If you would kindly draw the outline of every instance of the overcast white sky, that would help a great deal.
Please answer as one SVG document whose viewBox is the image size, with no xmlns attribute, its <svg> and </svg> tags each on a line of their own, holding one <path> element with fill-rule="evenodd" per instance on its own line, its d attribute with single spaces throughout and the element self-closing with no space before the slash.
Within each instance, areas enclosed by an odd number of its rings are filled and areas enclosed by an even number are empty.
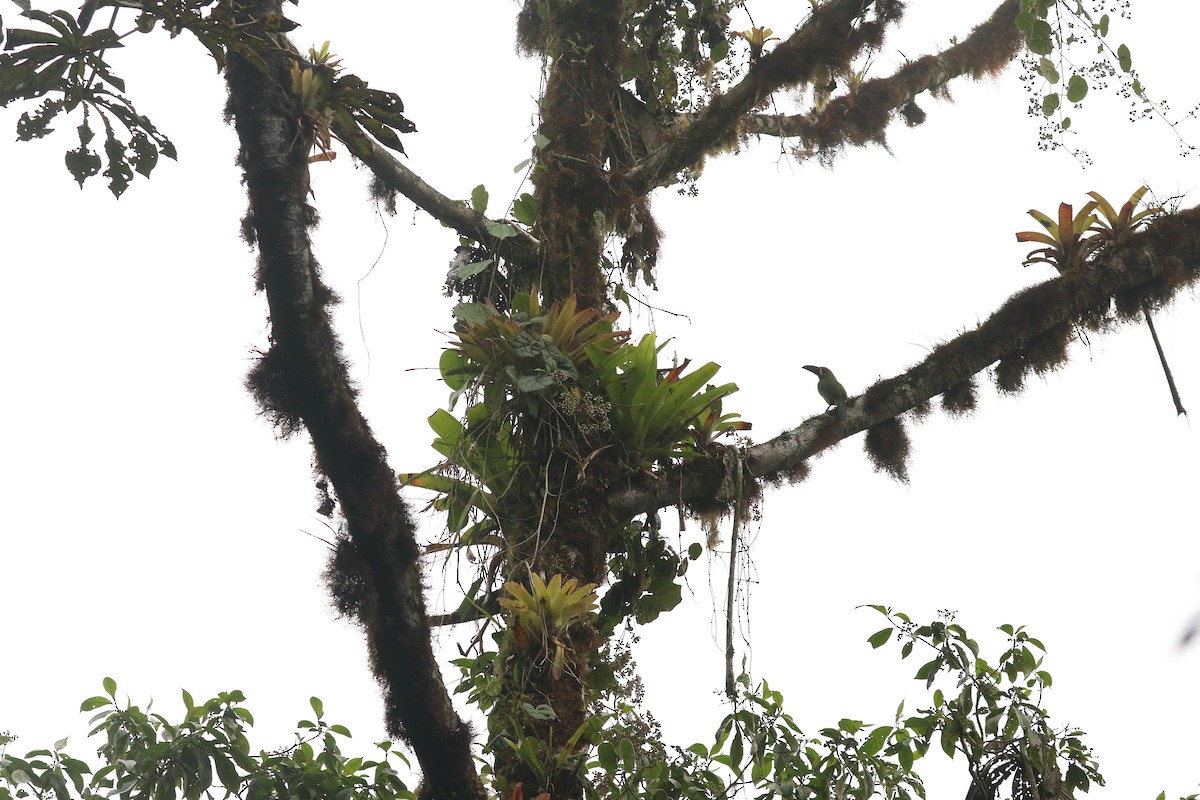
<svg viewBox="0 0 1200 800">
<path fill-rule="evenodd" d="M 280 745 L 315 693 L 365 750 L 384 733 L 360 635 L 330 612 L 320 580 L 328 532 L 315 512 L 307 441 L 277 442 L 240 386 L 253 348 L 265 342 L 265 302 L 253 293 L 253 256 L 236 237 L 243 204 L 232 131 L 219 120 L 225 92 L 202 48 L 185 38 L 139 40 L 119 60 L 137 106 L 175 140 L 181 154 L 115 202 L 97 180 L 78 191 L 61 164 L 76 120 L 46 142 L 0 144 L 5 171 L 6 309 L 0 320 L 6 378 L 0 469 L 5 515 L 0 555 L 7 646 L 0 671 L 0 727 L 22 736 L 9 750 L 19 754 L 70 733 L 77 755 L 89 754 L 76 708 L 110 674 L 139 703 L 152 697 L 168 718 L 181 712 L 180 686 L 199 697 L 240 687 L 259 721 L 258 746 Z M 1200 648 L 1179 649 L 1179 637 L 1200 605 L 1197 438 L 1187 419 L 1175 416 L 1147 328 L 1139 325 L 1073 344 L 1071 364 L 1014 399 L 984 386 L 978 414 L 954 422 L 937 413 L 910 430 L 915 450 L 908 487 L 872 472 L 857 436 L 816 461 L 807 483 L 768 492 L 753 540 L 748 637 L 753 674 L 786 693 L 794 717 L 812 732 L 847 716 L 887 724 L 900 698 L 922 705 L 914 664 L 865 644 L 881 621 L 857 604 L 884 602 L 927 620 L 944 607 L 995 653 L 1000 623 L 1024 624 L 1047 643 L 1055 685 L 1045 700 L 1056 721 L 1085 727 L 1110 784 L 1092 797 L 1143 798 L 1197 791 Z M 1091 96 L 1072 141 L 1096 159 L 1087 171 L 1064 153 L 1039 153 L 1015 69 L 998 81 L 955 87 L 955 104 L 925 100 L 926 125 L 892 132 L 891 151 L 851 151 L 830 170 L 791 161 L 771 138 L 708 164 L 696 200 L 661 192 L 654 209 L 666 236 L 654 305 L 687 315 L 644 314 L 631 321 L 641 331 L 654 323 L 681 356 L 716 361 L 743 390 L 726 404 L 753 422 L 760 442 L 823 409 L 805 362 L 831 365 L 852 394 L 922 358 L 932 346 L 979 322 L 1015 291 L 1050 275 L 1021 265 L 1026 249 L 1012 233 L 1037 227 L 1026 214 L 1097 190 L 1118 204 L 1141 184 L 1196 204 L 1200 157 L 1180 158 L 1176 133 L 1160 122 L 1126 123 L 1123 100 Z M 540 68 L 512 54 L 513 3 L 378 4 L 309 2 L 296 11 L 301 47 L 329 39 L 350 70 L 401 95 L 420 131 L 405 138 L 409 165 L 448 195 L 462 197 L 485 182 L 495 207 L 522 189 L 512 168 L 528 156 Z M 381 219 L 366 201 L 365 173 L 345 158 L 312 170 L 323 223 L 314 238 L 329 280 L 345 299 L 337 319 L 370 418 L 399 471 L 433 464 L 425 418 L 447 398 L 434 370 L 452 305 L 439 294 L 456 237 L 404 202 L 397 218 Z M 722 652 L 715 640 L 725 559 L 715 556 L 713 581 L 695 569 L 683 608 L 645 630 L 640 662 L 669 740 L 682 745 L 710 736 L 721 715 Z M 1128 42 L 1144 83 L 1182 112 L 1198 102 L 1190 60 L 1200 7 L 1135 0 L 1133 21 L 1113 25 L 1113 43 Z M 967 33 L 994 1 L 913 2 L 908 25 L 875 60 L 874 75 Z M 1156 319 L 1186 405 L 1200 410 L 1200 304 L 1192 291 Z M 753 2 L 754 20 L 786 34 L 808 4 Z M 956 770 L 930 779 L 931 798 L 961 798 L 968 780 Z M 0 111 L 0 127 L 11 131 L 22 108 Z M 433 606 L 444 596 L 441 574 L 428 581 Z M 1179 132 L 1200 144 L 1200 125 Z M 702 537 L 692 522 L 681 545 Z"/>
</svg>

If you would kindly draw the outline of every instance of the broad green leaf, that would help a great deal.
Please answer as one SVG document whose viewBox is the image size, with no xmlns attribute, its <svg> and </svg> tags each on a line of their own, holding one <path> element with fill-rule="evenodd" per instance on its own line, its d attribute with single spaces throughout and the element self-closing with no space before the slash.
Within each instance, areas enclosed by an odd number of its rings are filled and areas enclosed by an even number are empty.
<svg viewBox="0 0 1200 800">
<path fill-rule="evenodd" d="M 456 320 L 468 325 L 474 325 L 484 322 L 489 316 L 486 307 L 478 303 L 459 303 L 454 308 L 452 313 Z"/>
<path fill-rule="evenodd" d="M 83 701 L 80 708 L 81 712 L 91 711 L 106 705 L 110 705 L 112 701 L 108 698 L 103 696 L 93 696 Z"/>
<path fill-rule="evenodd" d="M 882 726 L 873 730 L 861 746 L 860 751 L 863 755 L 870 756 L 874 755 L 880 751 L 894 728 L 887 726 Z"/>
<path fill-rule="evenodd" d="M 467 363 L 461 352 L 455 349 L 445 349 L 439 360 L 439 371 L 444 382 L 453 390 L 458 391 L 468 384 Z"/>
<path fill-rule="evenodd" d="M 103 687 L 108 694 L 115 699 L 115 694 L 117 687 L 116 681 L 110 677 L 105 677 L 103 680 Z"/>
<path fill-rule="evenodd" d="M 314 711 L 318 720 L 323 717 L 323 702 L 317 697 L 313 695 L 310 699 L 310 705 Z"/>
<path fill-rule="evenodd" d="M 527 193 L 523 193 L 514 203 L 514 217 L 520 222 L 527 225 L 532 225 L 536 221 L 537 215 L 537 203 L 535 198 L 531 195 Z"/>
<path fill-rule="evenodd" d="M 1059 107 L 1060 101 L 1058 93 L 1051 93 L 1044 96 L 1042 100 L 1042 113 L 1047 117 L 1051 116 Z"/>
<path fill-rule="evenodd" d="M 493 264 L 493 259 L 488 259 L 471 263 L 461 266 L 458 270 L 458 276 L 460 280 L 465 280 L 483 271 Z"/>
<path fill-rule="evenodd" d="M 610 742 L 604 741 L 599 744 L 597 751 L 597 755 L 600 767 L 610 774 L 615 773 L 618 764 L 617 751 Z"/>
<path fill-rule="evenodd" d="M 489 195 L 484 185 L 480 184 L 473 189 L 471 193 L 471 205 L 473 210 L 480 214 L 486 213 L 489 200 Z"/>
<path fill-rule="evenodd" d="M 1035 20 L 1027 36 L 1027 43 L 1030 50 L 1037 55 L 1047 55 L 1053 51 L 1053 32 L 1049 24 L 1044 20 Z"/>
<path fill-rule="evenodd" d="M 944 753 L 949 757 L 953 759 L 956 751 L 956 747 L 958 728 L 957 722 L 953 719 L 947 719 L 942 729 L 940 739 L 940 745 Z"/>
<path fill-rule="evenodd" d="M 1069 102 L 1076 103 L 1080 102 L 1087 94 L 1089 88 L 1086 79 L 1079 75 L 1072 75 L 1068 82 L 1067 93 L 1067 98 Z"/>
<path fill-rule="evenodd" d="M 744 754 L 744 744 L 742 735 L 740 731 L 736 730 L 730 743 L 729 756 L 732 764 L 735 768 L 741 765 Z"/>
<path fill-rule="evenodd" d="M 1131 54 L 1127 45 L 1121 44 L 1118 48 L 1117 53 L 1120 67 L 1123 72 L 1128 73 L 1132 69 Z"/>
<path fill-rule="evenodd" d="M 502 223 L 488 222 L 485 227 L 489 234 L 499 239 L 506 239 L 517 235 L 517 230 L 511 225 Z"/>
<path fill-rule="evenodd" d="M 633 744 L 628 738 L 623 738 L 619 743 L 619 749 L 623 768 L 628 772 L 632 772 L 636 768 L 635 751 Z"/>
<path fill-rule="evenodd" d="M 1062 79 L 1053 62 L 1043 56 L 1039 61 L 1038 71 L 1050 84 L 1056 84 Z"/>
<path fill-rule="evenodd" d="M 937 657 L 921 666 L 915 675 L 915 679 L 920 680 L 926 680 L 932 683 L 933 678 L 936 674 L 942 663 L 942 659 Z"/>
<path fill-rule="evenodd" d="M 890 638 L 894 631 L 894 629 L 890 627 L 878 631 L 869 638 L 868 641 L 874 649 L 877 649 L 885 644 Z"/>
</svg>

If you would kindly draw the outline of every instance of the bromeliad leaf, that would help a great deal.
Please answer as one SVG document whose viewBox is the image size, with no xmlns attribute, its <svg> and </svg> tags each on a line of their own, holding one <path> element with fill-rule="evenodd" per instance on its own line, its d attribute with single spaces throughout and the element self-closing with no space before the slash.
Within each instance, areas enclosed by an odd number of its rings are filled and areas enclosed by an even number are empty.
<svg viewBox="0 0 1200 800">
<path fill-rule="evenodd" d="M 1031 209 L 1028 213 L 1041 223 L 1048 233 L 1033 231 L 1017 232 L 1016 237 L 1019 242 L 1034 242 L 1049 245 L 1031 252 L 1024 262 L 1025 266 L 1040 262 L 1049 263 L 1064 274 L 1081 268 L 1086 265 L 1087 258 L 1104 241 L 1097 237 L 1085 237 L 1097 219 L 1093 212 L 1098 204 L 1093 200 L 1086 204 L 1077 214 L 1073 214 L 1073 207 L 1067 203 L 1060 204 L 1057 222 L 1039 211 Z"/>
</svg>

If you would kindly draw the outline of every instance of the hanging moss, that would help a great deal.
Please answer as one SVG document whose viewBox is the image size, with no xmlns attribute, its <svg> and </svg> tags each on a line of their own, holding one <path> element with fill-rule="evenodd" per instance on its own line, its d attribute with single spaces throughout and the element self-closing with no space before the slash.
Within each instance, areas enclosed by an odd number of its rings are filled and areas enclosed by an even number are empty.
<svg viewBox="0 0 1200 800">
<path fill-rule="evenodd" d="M 1037 375 L 1042 376 L 1065 365 L 1068 359 L 1068 348 L 1073 336 L 1071 323 L 1062 323 L 1051 328 L 1041 335 L 1031 340 L 1023 350 L 1027 369 L 1032 369 Z"/>
<path fill-rule="evenodd" d="M 997 364 L 994 373 L 994 379 L 997 387 L 1002 393 L 1014 394 L 1020 392 L 1023 388 L 1027 369 L 1023 355 L 1018 353 L 1001 359 Z"/>
<path fill-rule="evenodd" d="M 868 429 L 864 441 L 864 449 L 876 471 L 883 472 L 905 485 L 909 483 L 907 464 L 911 451 L 911 444 L 903 423 L 899 418 L 892 418 Z"/>
<path fill-rule="evenodd" d="M 969 378 L 954 385 L 942 395 L 942 408 L 949 416 L 958 417 L 969 415 L 976 410 L 978 400 L 977 395 L 977 385 L 974 376 Z"/>
</svg>

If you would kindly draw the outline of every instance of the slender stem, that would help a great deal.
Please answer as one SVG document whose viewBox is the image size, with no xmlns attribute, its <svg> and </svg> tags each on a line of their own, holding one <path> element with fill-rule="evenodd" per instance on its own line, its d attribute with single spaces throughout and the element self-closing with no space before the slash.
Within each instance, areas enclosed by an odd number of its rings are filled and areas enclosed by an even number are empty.
<svg viewBox="0 0 1200 800">
<path fill-rule="evenodd" d="M 1172 399 L 1178 415 L 1187 415 L 1186 411 L 1182 405 L 1180 396 L 1152 319 L 1151 310 L 1148 303 L 1143 300 L 1142 307 L 1144 317 L 1150 331 L 1168 384 Z"/>
</svg>

